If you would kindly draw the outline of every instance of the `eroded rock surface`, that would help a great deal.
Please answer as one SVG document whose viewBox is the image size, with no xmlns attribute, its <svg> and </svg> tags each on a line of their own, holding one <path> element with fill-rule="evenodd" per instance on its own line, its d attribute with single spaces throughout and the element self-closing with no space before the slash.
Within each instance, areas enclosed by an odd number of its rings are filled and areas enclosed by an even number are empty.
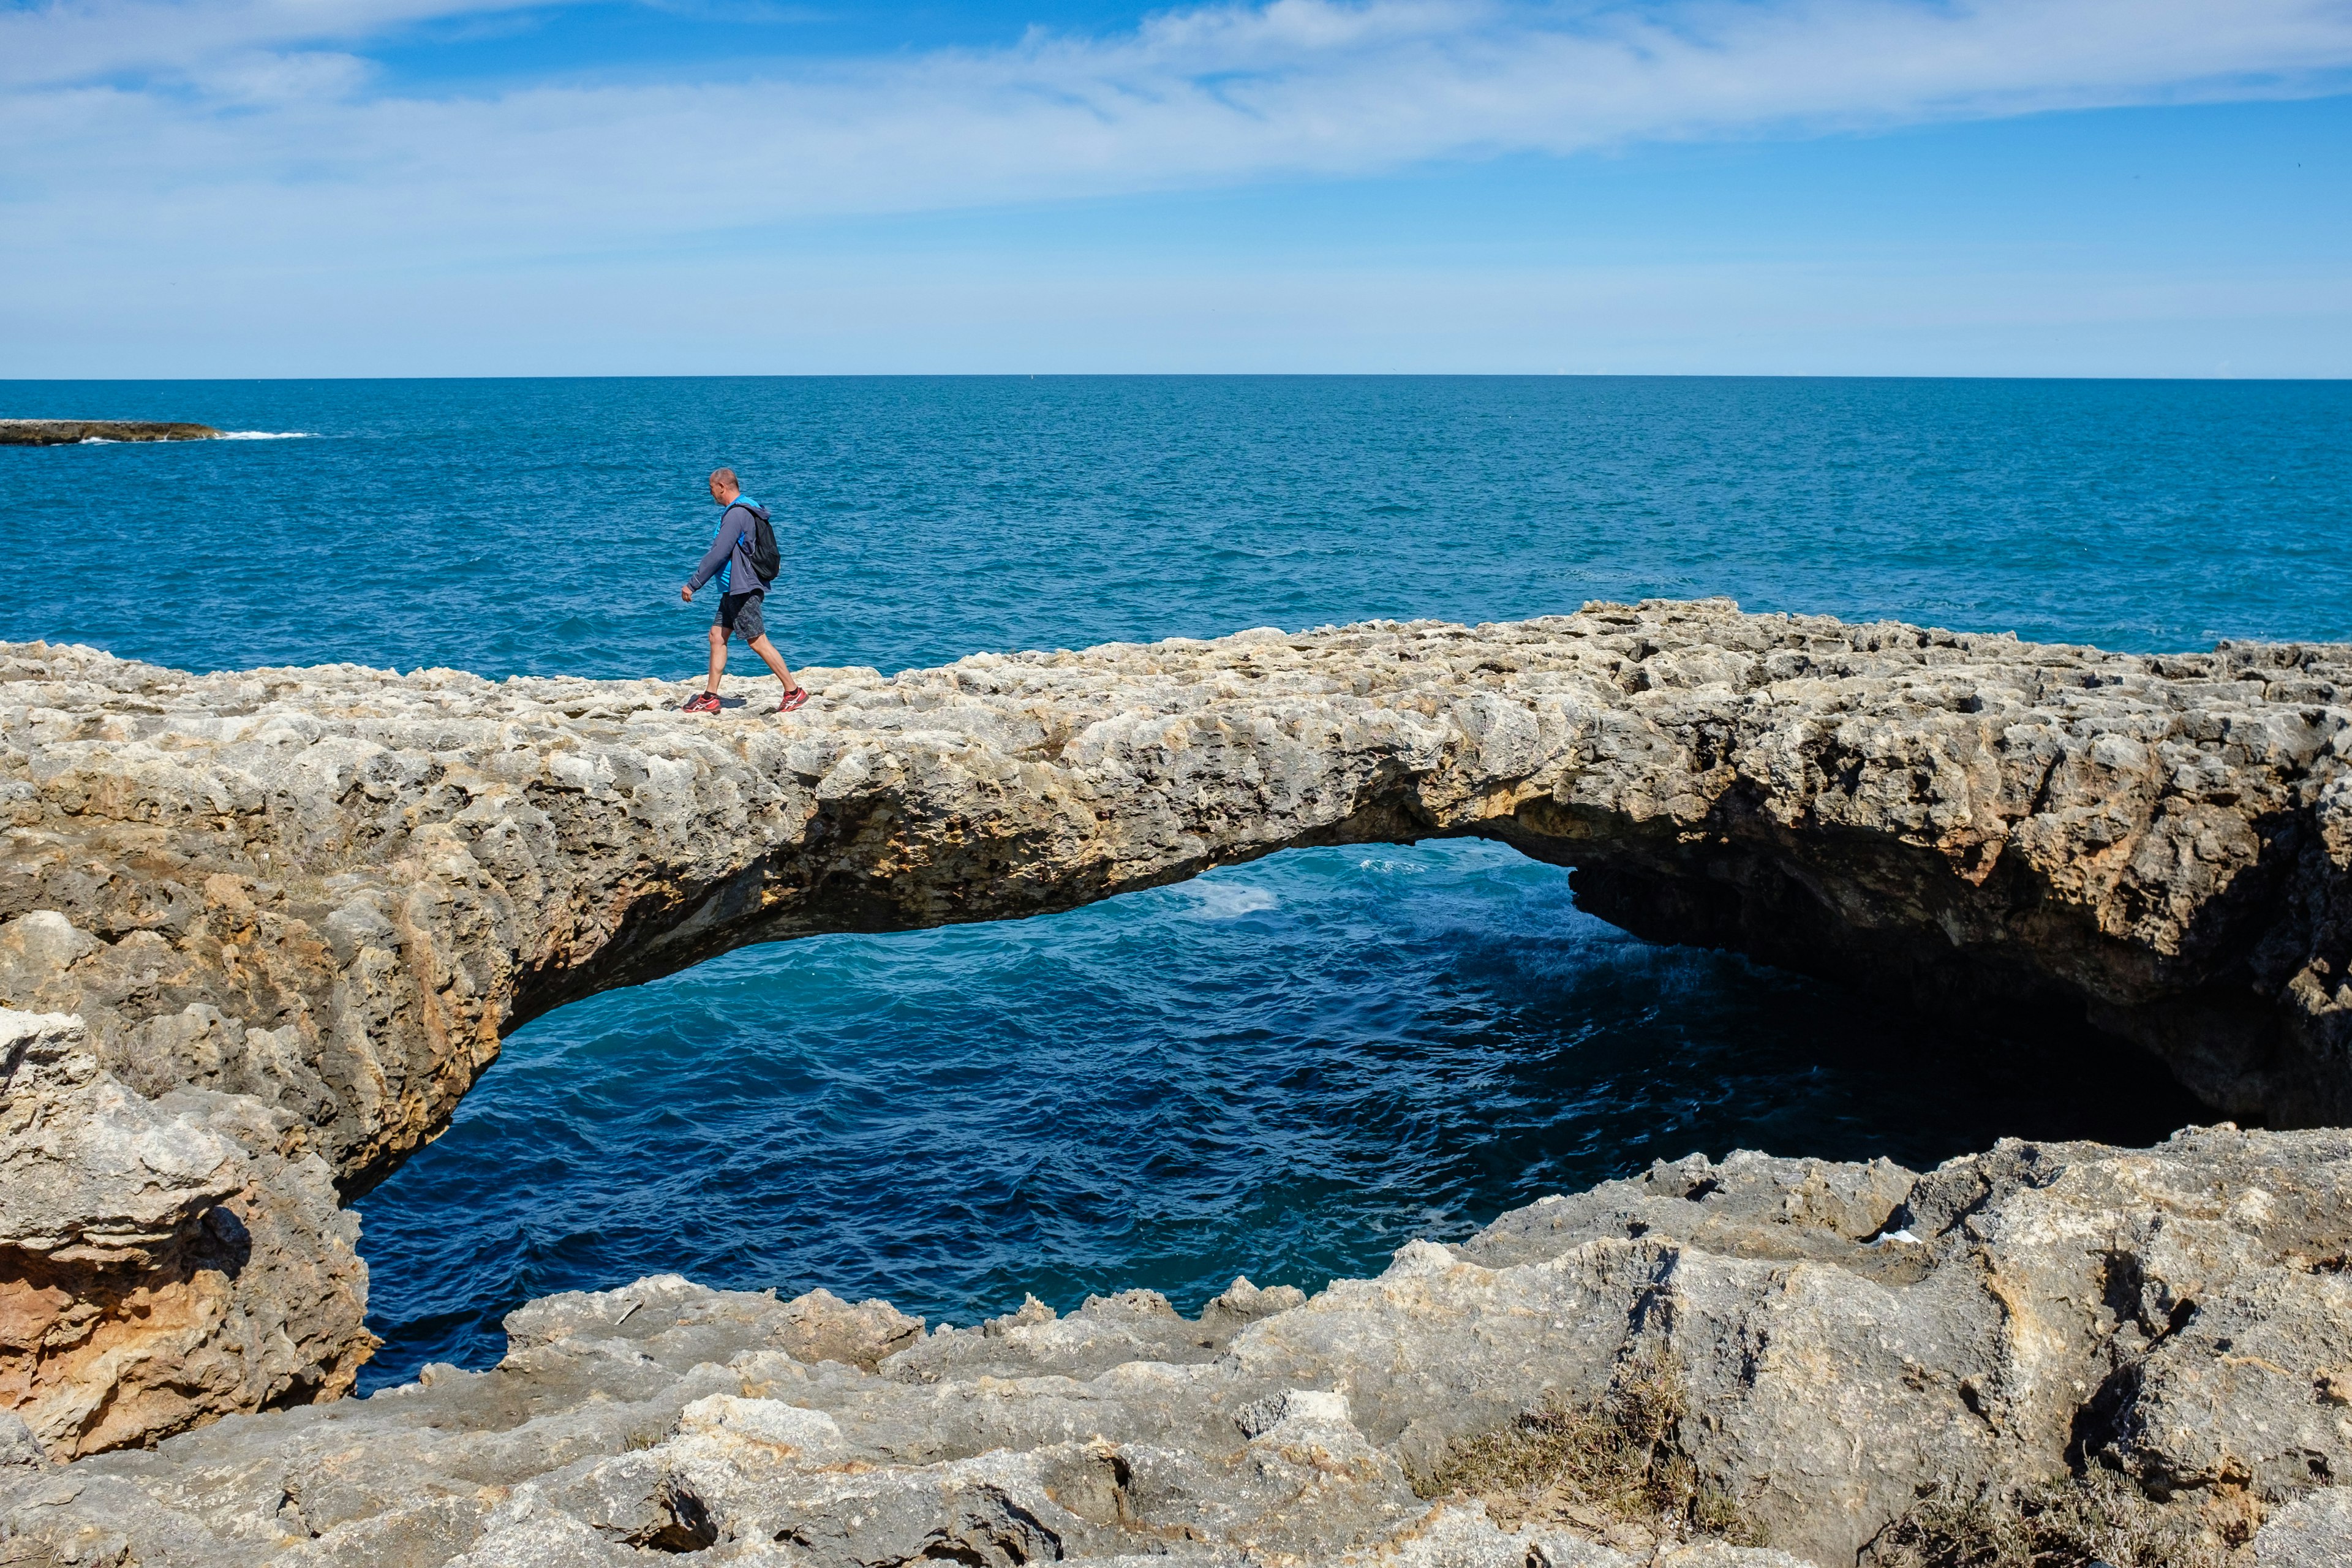
<svg viewBox="0 0 2352 1568">
<path fill-rule="evenodd" d="M 226 1420 L 142 1452 L 51 1465 L 0 1433 L 0 1541 L 75 1561 L 216 1568 L 257 1564 L 616 1564 L 687 1552 L 706 1562 L 871 1567 L 925 1560 L 1000 1564 L 1060 1560 L 1766 1568 L 1877 1561 L 1875 1542 L 1920 1500 L 2111 1475 L 2231 1564 L 2336 1563 L 2352 1520 L 2331 1486 L 2352 1471 L 2352 1133 L 2190 1130 L 2152 1151 L 2009 1142 L 1927 1173 L 1737 1153 L 1718 1164 L 1696 1157 L 1511 1214 L 1459 1246 L 1413 1242 L 1378 1279 L 1339 1281 L 1312 1297 L 1237 1284 L 1194 1320 L 1145 1290 L 1095 1300 L 1066 1319 L 1037 1305 L 975 1327 L 929 1330 L 879 1305 L 712 1291 L 673 1276 L 535 1302 L 509 1319 L 509 1353 L 490 1372 L 432 1368 L 419 1383 L 362 1400 Z M 1546 1398 L 1592 1400 L 1633 1371 L 1664 1368 L 1684 1393 L 1673 1439 L 1725 1508 L 1718 1522 L 1759 1548 L 1661 1524 L 1605 1526 L 1564 1494 L 1497 1524 L 1475 1489 L 1423 1496 L 1443 1457 Z"/>
<path fill-rule="evenodd" d="M 207 425 L 182 422 L 58 419 L 0 419 L 0 445 L 53 446 L 91 441 L 130 441 L 138 442 L 216 438 L 223 432 Z"/>
<path fill-rule="evenodd" d="M 232 1410 L 292 1403 L 347 1393 L 373 1342 L 364 1328 L 365 1268 L 355 1255 L 357 1218 L 338 1209 L 330 1169 L 317 1156 L 298 1156 L 304 1131 L 291 1116 L 246 1098 L 181 1089 L 149 1101 L 100 1066 L 78 1018 L 0 1011 L 0 1399 L 46 1452 L 66 1456 L 153 1439 Z"/>
<path fill-rule="evenodd" d="M 971 659 L 885 679 L 871 670 L 811 670 L 818 699 L 786 720 L 749 709 L 717 721 L 674 711 L 683 686 L 323 667 L 191 676 L 74 647 L 0 644 L 0 1005 L 82 1016 L 100 1066 L 149 1100 L 197 1090 L 238 1100 L 294 1160 L 323 1159 L 346 1196 L 378 1180 L 439 1130 L 515 1026 L 594 989 L 653 978 L 748 942 L 1005 918 L 1060 909 L 1296 845 L 1479 834 L 1574 868 L 1580 903 L 1650 938 L 1713 943 L 1913 999 L 2090 1022 L 2144 1042 L 2222 1113 L 2284 1125 L 2352 1120 L 2352 787 L 2345 767 L 2352 649 L 2266 644 L 2158 658 L 1662 601 L 1498 626 L 1394 624 Z M 246 1137 L 250 1170 L 281 1157 Z"/>
</svg>

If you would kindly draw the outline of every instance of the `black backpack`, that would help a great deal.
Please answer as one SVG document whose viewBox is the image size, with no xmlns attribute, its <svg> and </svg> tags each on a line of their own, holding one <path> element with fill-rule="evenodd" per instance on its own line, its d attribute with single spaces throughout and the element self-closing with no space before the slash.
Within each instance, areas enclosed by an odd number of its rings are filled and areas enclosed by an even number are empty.
<svg viewBox="0 0 2352 1568">
<path fill-rule="evenodd" d="M 742 506 L 754 519 L 748 552 L 751 563 L 763 588 L 772 584 L 781 570 L 781 555 L 767 512 L 756 505 L 740 501 L 731 504 Z"/>
</svg>

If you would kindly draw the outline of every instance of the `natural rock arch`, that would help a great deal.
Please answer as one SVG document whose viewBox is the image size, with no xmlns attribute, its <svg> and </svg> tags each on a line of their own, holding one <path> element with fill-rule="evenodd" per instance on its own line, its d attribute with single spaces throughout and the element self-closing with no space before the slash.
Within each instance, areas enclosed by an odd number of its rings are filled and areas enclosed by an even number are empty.
<svg viewBox="0 0 2352 1568">
<path fill-rule="evenodd" d="M 191 1152 L 156 1172 L 103 1136 L 0 1152 L 75 1197 L 71 1226 L 31 1202 L 0 1205 L 0 1305 L 27 1326 L 0 1348 L 0 1393 L 60 1452 L 136 1442 L 224 1411 L 341 1393 L 364 1355 L 364 1275 L 336 1200 L 373 1184 L 439 1130 L 514 1026 L 593 990 L 655 978 L 748 942 L 1019 917 L 1065 908 L 1297 845 L 1479 834 L 1576 868 L 1579 902 L 1646 937 L 1722 945 L 1884 993 L 2079 1017 L 2150 1046 L 2193 1090 L 2232 1116 L 2300 1124 L 2347 1119 L 2352 846 L 2352 648 L 2228 644 L 2212 654 L 2145 657 L 1825 618 L 1755 616 L 1710 601 L 1590 606 L 1576 616 L 1475 628 L 1421 622 L 968 659 L 933 671 L 815 670 L 821 700 L 790 721 L 679 715 L 666 684 L 388 673 L 345 666 L 191 676 L 75 648 L 0 645 L 0 797 L 11 817 L 0 881 L 0 1005 L 83 1018 L 20 1027 L 8 1055 L 10 1100 Z"/>
</svg>

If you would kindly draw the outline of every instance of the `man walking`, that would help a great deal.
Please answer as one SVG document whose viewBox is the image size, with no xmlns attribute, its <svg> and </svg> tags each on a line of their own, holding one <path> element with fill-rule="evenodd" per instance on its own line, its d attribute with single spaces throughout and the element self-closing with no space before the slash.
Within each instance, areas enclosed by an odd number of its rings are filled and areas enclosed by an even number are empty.
<svg viewBox="0 0 2352 1568">
<path fill-rule="evenodd" d="M 682 705 L 689 712 L 720 711 L 719 689 L 730 636 L 740 634 L 782 683 L 784 692 L 776 712 L 790 712 L 803 705 L 810 694 L 793 679 L 782 658 L 765 634 L 761 608 L 766 583 L 760 574 L 755 558 L 760 525 L 768 521 L 768 513 L 743 496 L 733 470 L 722 468 L 710 475 L 708 486 L 713 500 L 723 508 L 717 540 L 681 591 L 682 600 L 690 603 L 697 589 L 715 576 L 719 595 L 718 609 L 709 630 L 709 661 L 706 689 Z"/>
</svg>

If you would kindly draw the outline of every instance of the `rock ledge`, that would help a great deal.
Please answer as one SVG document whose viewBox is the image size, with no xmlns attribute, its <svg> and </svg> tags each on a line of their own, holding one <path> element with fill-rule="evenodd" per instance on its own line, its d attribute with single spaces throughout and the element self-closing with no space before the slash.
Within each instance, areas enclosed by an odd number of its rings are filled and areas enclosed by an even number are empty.
<svg viewBox="0 0 2352 1568">
<path fill-rule="evenodd" d="M 2116 1563 L 2256 1567 L 2352 1561 L 2352 1133 L 2191 1130 L 2152 1150 L 2010 1142 L 1927 1172 L 1742 1154 L 1686 1160 L 1513 1213 L 1458 1246 L 1412 1242 L 1378 1279 L 1337 1281 L 1312 1298 L 1240 1281 L 1192 1320 L 1148 1290 L 1095 1299 L 1066 1319 L 1037 1304 L 972 1328 L 929 1328 L 879 1303 L 715 1291 L 671 1276 L 534 1302 L 509 1318 L 509 1353 L 487 1373 L 443 1367 L 368 1399 L 226 1420 L 155 1447 L 54 1466 L 0 1430 L 1 1560 L 216 1568 L 459 1563 L 470 1568 L 604 1568 L 684 1552 L 717 1563 L 868 1568 L 925 1561 L 1391 1564 L 1409 1568 L 1768 1568 L 1914 1563 L 1891 1546 L 1925 1500 L 2003 1496 L 2017 1487 L 2104 1489 L 2131 1521 L 2100 1547 Z M 1639 1373 L 1677 1388 L 1666 1441 L 1715 1504 L 1706 1521 L 1761 1548 L 1555 1486 L 1421 1496 L 1440 1459 L 1542 1400 L 1591 1401 Z M 2134 1542 L 2176 1543 L 2166 1557 L 2124 1554 Z"/>
</svg>

